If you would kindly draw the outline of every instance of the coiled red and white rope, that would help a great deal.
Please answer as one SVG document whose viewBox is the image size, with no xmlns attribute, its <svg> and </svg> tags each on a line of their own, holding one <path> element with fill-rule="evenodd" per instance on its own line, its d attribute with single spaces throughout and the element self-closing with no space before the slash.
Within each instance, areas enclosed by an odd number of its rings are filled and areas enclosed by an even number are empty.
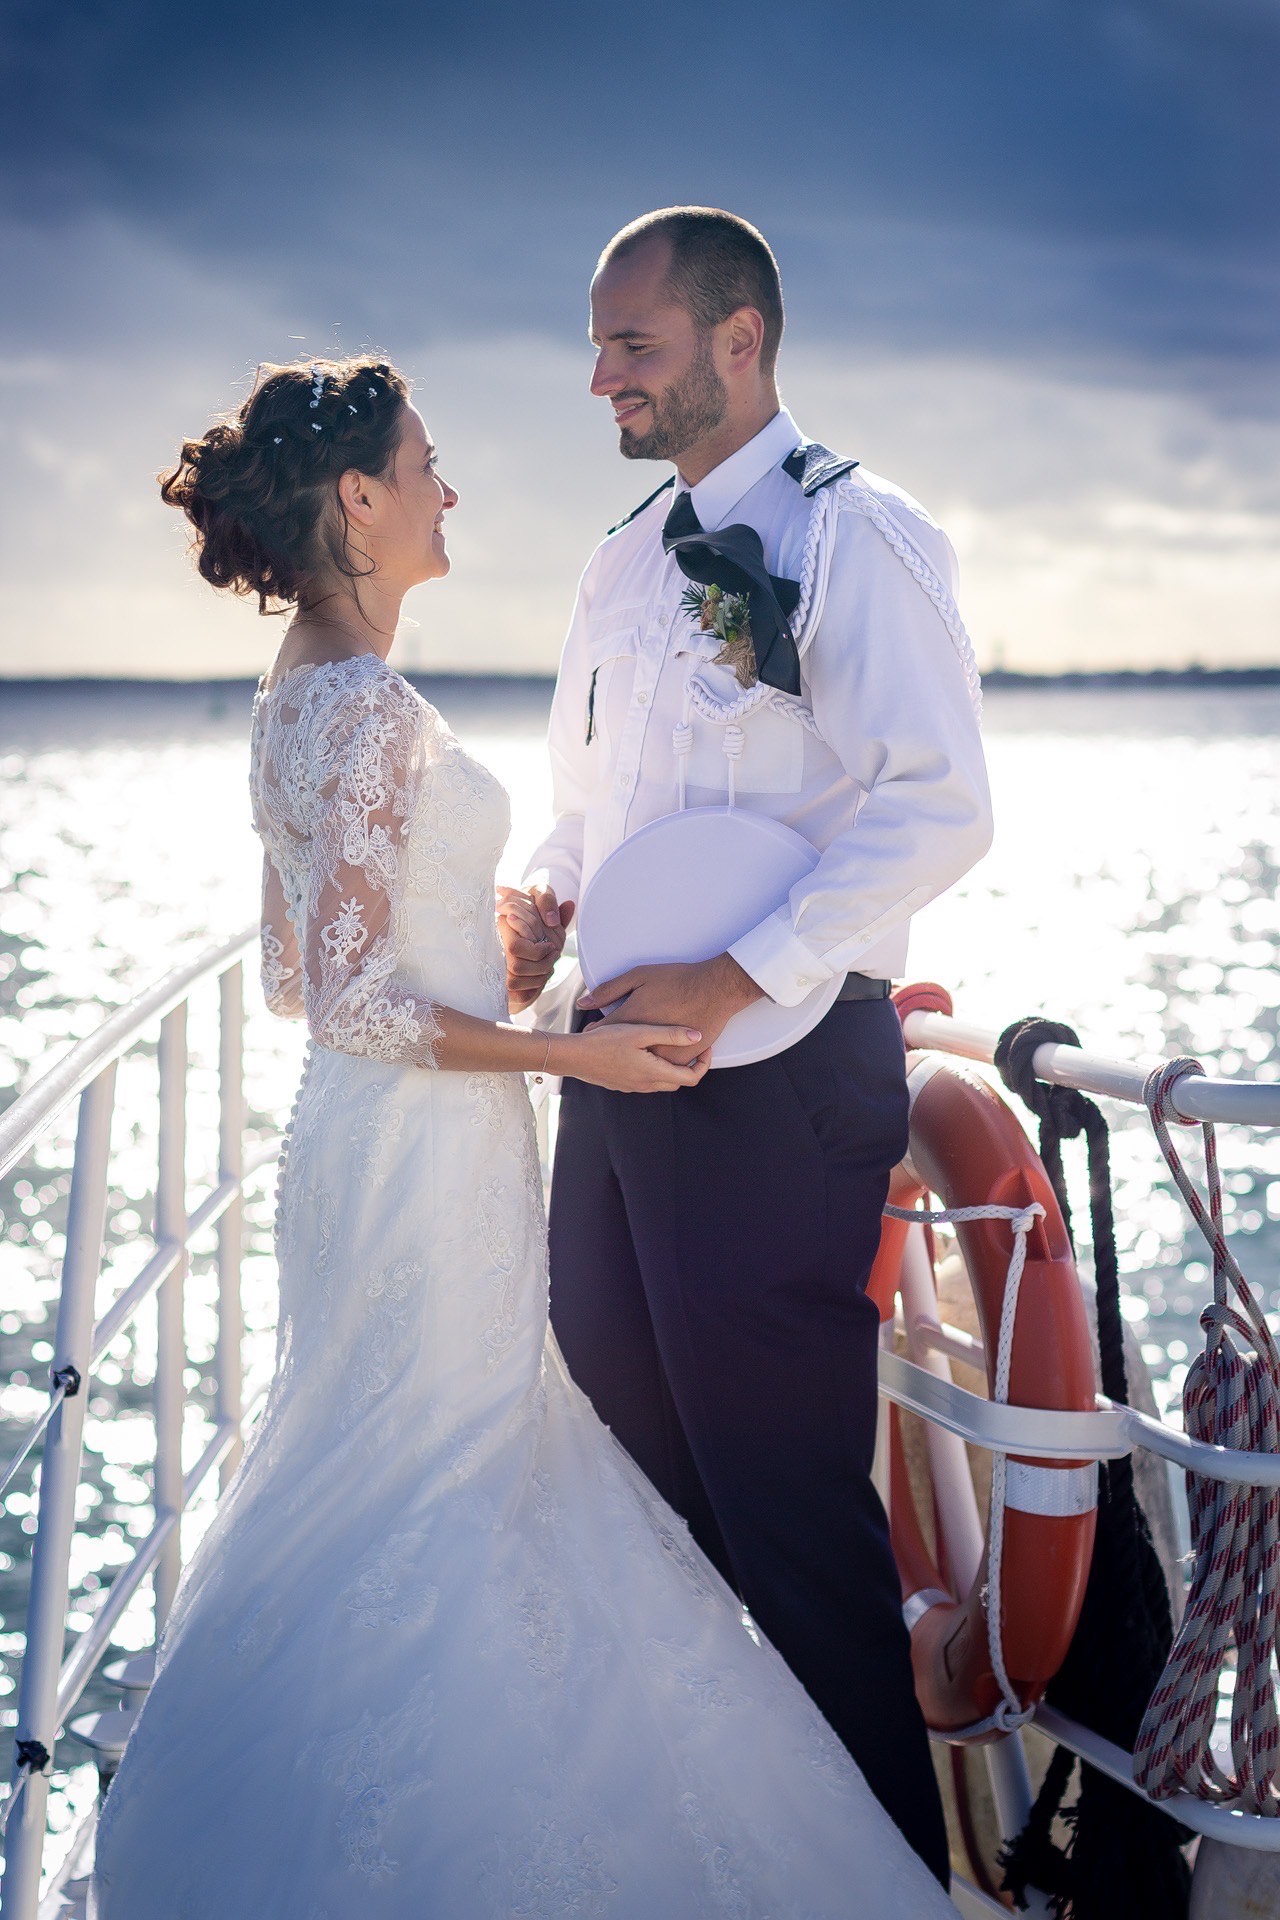
<svg viewBox="0 0 1280 1920">
<path fill-rule="evenodd" d="M 1280 1617 L 1280 1490 L 1187 1474 L 1194 1569 L 1186 1609 L 1165 1670 L 1145 1713 L 1134 1754 L 1134 1780 L 1154 1798 L 1166 1798 L 1180 1789 L 1257 1814 L 1280 1815 L 1276 1776 L 1280 1758 L 1280 1731 L 1272 1666 Z M 1213 1126 L 1202 1125 L 1208 1205 L 1186 1172 L 1170 1134 L 1172 1088 L 1186 1075 L 1204 1072 L 1198 1061 L 1179 1058 L 1154 1071 L 1144 1092 L 1161 1151 L 1213 1255 L 1213 1302 L 1200 1314 L 1206 1345 L 1188 1372 L 1182 1397 L 1186 1432 L 1197 1441 L 1272 1455 L 1280 1444 L 1280 1357 L 1262 1311 L 1222 1233 L 1222 1191 Z M 1237 1654 L 1231 1728 L 1231 1772 L 1224 1770 L 1211 1750 L 1219 1681 L 1233 1643 Z"/>
</svg>

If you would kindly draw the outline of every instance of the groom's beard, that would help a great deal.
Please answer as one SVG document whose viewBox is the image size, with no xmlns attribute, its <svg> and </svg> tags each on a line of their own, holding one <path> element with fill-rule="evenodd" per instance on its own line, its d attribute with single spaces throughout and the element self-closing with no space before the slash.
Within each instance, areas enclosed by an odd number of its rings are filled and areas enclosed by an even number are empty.
<svg viewBox="0 0 1280 1920">
<path fill-rule="evenodd" d="M 644 399 L 651 408 L 651 426 L 643 435 L 626 425 L 620 429 L 620 451 L 626 459 L 673 460 L 722 423 L 727 407 L 727 391 L 715 368 L 709 335 L 700 336 L 693 359 L 684 374 L 670 385 L 660 397 L 641 389 L 630 390 L 616 399 Z"/>
</svg>

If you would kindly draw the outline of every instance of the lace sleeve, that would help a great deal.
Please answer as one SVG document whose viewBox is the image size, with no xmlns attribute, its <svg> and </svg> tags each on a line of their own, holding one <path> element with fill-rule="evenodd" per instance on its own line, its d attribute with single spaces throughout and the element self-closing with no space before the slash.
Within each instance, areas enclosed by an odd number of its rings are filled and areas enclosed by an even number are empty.
<svg viewBox="0 0 1280 1920">
<path fill-rule="evenodd" d="M 283 884 L 270 856 L 264 855 L 262 896 L 260 970 L 262 990 L 269 1011 L 281 1018 L 302 1019 L 305 1011 L 301 988 L 301 969 L 296 934 L 288 910 Z"/>
<path fill-rule="evenodd" d="M 422 774 L 421 715 L 412 689 L 389 671 L 354 692 L 329 719 L 322 748 L 313 830 L 312 865 L 303 947 L 303 992 L 310 1032 L 325 1047 L 382 1061 L 434 1066 L 434 1043 L 441 1033 L 431 1001 L 397 983 L 394 976 L 404 942 L 401 914 L 407 831 Z"/>
</svg>

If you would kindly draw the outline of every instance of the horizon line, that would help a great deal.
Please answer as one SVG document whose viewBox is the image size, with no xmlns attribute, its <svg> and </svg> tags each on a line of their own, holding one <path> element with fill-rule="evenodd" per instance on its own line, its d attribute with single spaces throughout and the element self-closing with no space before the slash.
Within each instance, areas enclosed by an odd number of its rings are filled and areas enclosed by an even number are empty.
<svg viewBox="0 0 1280 1920">
<path fill-rule="evenodd" d="M 1197 663 L 1175 668 L 1081 668 L 1039 672 L 993 666 L 980 674 L 984 688 L 1077 688 L 1167 685 L 1228 686 L 1280 685 L 1280 662 L 1263 665 L 1210 667 Z M 58 675 L 7 674 L 0 670 L 0 690 L 66 690 L 117 687 L 181 689 L 186 690 L 256 688 L 259 679 L 252 675 L 193 676 L 180 678 L 144 674 Z M 555 672 L 508 672 L 498 669 L 474 672 L 414 667 L 397 669 L 410 681 L 447 681 L 458 685 L 503 683 L 510 686 L 549 687 L 555 684 Z"/>
</svg>

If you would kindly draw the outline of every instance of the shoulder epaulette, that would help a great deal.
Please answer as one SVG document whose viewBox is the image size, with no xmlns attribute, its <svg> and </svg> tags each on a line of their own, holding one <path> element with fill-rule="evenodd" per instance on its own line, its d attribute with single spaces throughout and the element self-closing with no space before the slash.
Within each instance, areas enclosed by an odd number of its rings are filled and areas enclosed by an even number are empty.
<svg viewBox="0 0 1280 1920">
<path fill-rule="evenodd" d="M 859 465 L 859 461 L 836 455 L 818 443 L 805 441 L 800 444 L 782 463 L 783 470 L 800 485 L 805 496 L 809 497 Z"/>
<path fill-rule="evenodd" d="M 643 501 L 615 525 L 609 528 L 606 537 L 618 531 L 633 521 L 666 491 L 674 485 L 674 476 L 670 476 Z"/>
</svg>

